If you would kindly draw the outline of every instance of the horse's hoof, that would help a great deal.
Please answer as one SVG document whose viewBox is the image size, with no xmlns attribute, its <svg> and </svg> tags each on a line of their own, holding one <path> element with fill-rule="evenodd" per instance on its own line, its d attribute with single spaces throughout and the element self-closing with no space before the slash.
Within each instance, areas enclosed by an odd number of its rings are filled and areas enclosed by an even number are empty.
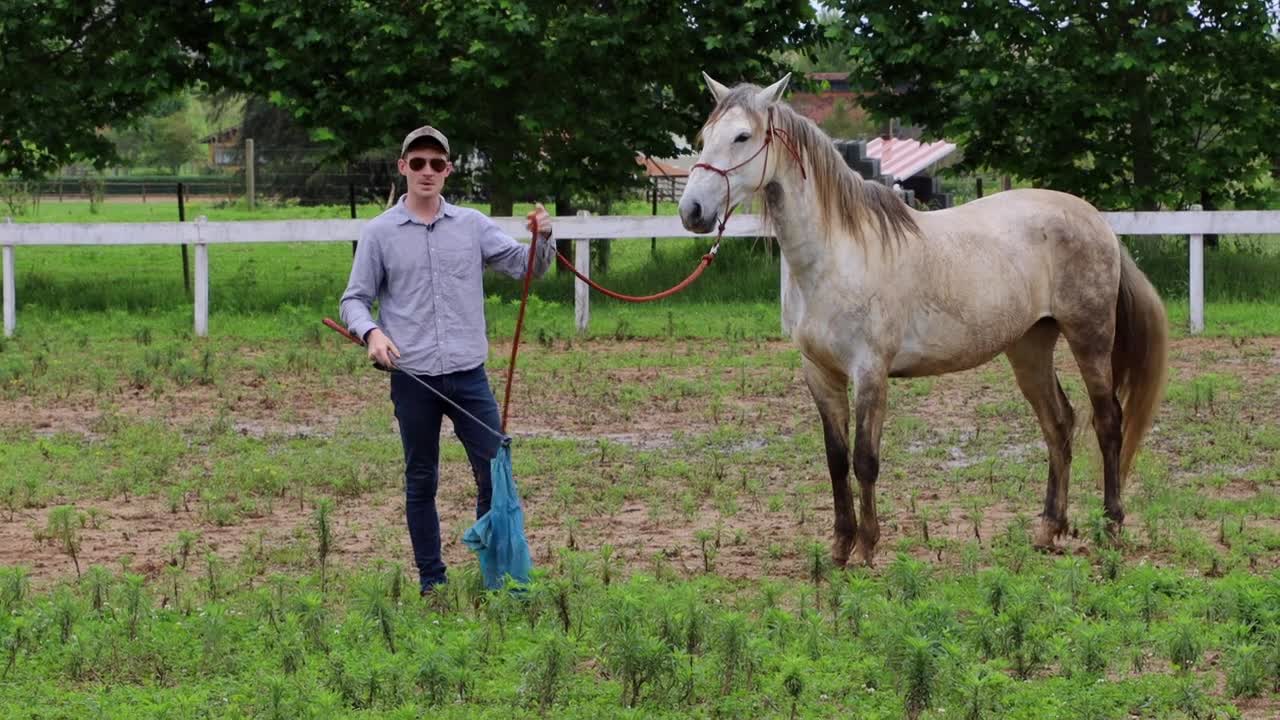
<svg viewBox="0 0 1280 720">
<path fill-rule="evenodd" d="M 854 537 L 842 537 L 837 535 L 833 541 L 831 548 L 831 557 L 835 567 L 846 568 L 854 543 Z"/>
<path fill-rule="evenodd" d="M 1054 544 L 1051 542 L 1048 544 L 1037 544 L 1033 545 L 1034 549 L 1042 553 L 1052 555 L 1065 555 L 1067 551 L 1064 547 Z"/>
<path fill-rule="evenodd" d="M 1109 546 L 1117 548 L 1123 545 L 1123 523 L 1108 520 L 1106 528 L 1106 532 Z"/>
<path fill-rule="evenodd" d="M 859 541 L 855 547 L 853 553 L 854 561 L 857 566 L 863 566 L 870 568 L 874 566 L 874 557 L 875 553 L 874 546 L 869 546 Z"/>
<path fill-rule="evenodd" d="M 1057 551 L 1056 539 L 1064 533 L 1066 529 L 1065 524 L 1061 524 L 1043 517 L 1040 525 L 1037 529 L 1033 541 L 1033 546 L 1038 549 L 1049 551 Z"/>
</svg>

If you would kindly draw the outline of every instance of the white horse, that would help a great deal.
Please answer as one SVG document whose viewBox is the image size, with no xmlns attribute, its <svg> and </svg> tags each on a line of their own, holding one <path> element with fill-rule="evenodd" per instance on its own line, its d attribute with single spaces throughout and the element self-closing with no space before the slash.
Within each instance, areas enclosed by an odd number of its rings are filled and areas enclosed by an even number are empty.
<svg viewBox="0 0 1280 720">
<path fill-rule="evenodd" d="M 790 75 L 764 89 L 747 84 L 729 88 L 704 75 L 717 104 L 700 133 L 703 148 L 679 204 L 685 228 L 706 233 L 757 190 L 763 193 L 763 215 L 775 232 L 790 270 L 786 319 L 804 359 L 803 372 L 822 419 L 834 500 L 833 560 L 844 566 L 852 550 L 857 562 L 871 564 L 879 534 L 875 497 L 888 378 L 936 375 L 973 368 L 1004 352 L 1043 430 L 1049 454 L 1048 488 L 1035 543 L 1049 547 L 1066 529 L 1074 413 L 1058 381 L 1053 362 L 1056 340 L 1064 335 L 1082 374 L 1103 459 L 1104 508 L 1113 538 L 1123 525 L 1122 485 L 1162 397 L 1167 359 L 1167 321 L 1161 300 L 1095 207 L 1072 195 L 1042 190 L 1015 190 L 936 212 L 916 212 L 879 184 L 865 181 L 849 168 L 817 126 L 780 101 Z M 856 427 L 851 466 L 860 486 L 860 517 L 855 517 L 848 476 L 850 465 L 848 384 L 854 382 Z"/>
</svg>

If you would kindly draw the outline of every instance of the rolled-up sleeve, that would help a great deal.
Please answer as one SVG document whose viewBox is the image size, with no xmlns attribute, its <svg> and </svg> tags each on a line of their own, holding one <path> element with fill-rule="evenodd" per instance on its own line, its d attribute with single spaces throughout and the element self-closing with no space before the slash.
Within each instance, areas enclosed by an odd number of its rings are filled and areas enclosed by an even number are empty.
<svg viewBox="0 0 1280 720">
<path fill-rule="evenodd" d="M 340 302 L 340 313 L 344 323 L 352 334 L 363 340 L 366 334 L 378 326 L 372 316 L 372 307 L 384 279 L 384 269 L 379 244 L 370 236 L 367 224 L 362 231 L 353 262 L 348 284 Z"/>
<path fill-rule="evenodd" d="M 529 245 L 516 241 L 501 230 L 499 226 L 487 217 L 481 217 L 480 221 L 484 226 L 480 234 L 483 257 L 487 267 L 517 279 L 523 279 L 528 263 Z M 534 263 L 533 274 L 535 278 L 543 276 L 554 260 L 555 254 L 555 242 L 553 233 L 549 238 L 539 238 Z"/>
</svg>

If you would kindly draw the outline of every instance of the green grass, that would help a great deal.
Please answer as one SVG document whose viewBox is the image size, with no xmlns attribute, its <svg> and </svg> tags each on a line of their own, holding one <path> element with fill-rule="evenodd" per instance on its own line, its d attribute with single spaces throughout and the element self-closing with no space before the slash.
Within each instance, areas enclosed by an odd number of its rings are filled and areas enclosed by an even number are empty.
<svg viewBox="0 0 1280 720">
<path fill-rule="evenodd" d="M 175 246 L 107 247 L 30 247 L 16 251 L 17 292 L 24 322 L 31 311 L 42 323 L 42 311 L 104 311 L 115 309 L 162 311 L 189 303 L 183 285 L 181 250 Z M 326 313 L 334 312 L 350 270 L 351 248 L 347 243 L 301 243 L 293 244 L 252 244 L 221 246 L 210 250 L 211 313 L 272 313 L 284 306 L 303 307 Z M 690 302 L 697 304 L 728 302 L 747 303 L 749 317 L 757 314 L 749 307 L 757 303 L 776 304 L 778 264 L 749 239 L 730 240 L 716 262 L 691 288 L 676 299 L 644 307 L 650 313 Z M 691 272 L 710 245 L 709 239 L 662 239 L 653 250 L 649 239 L 614 240 L 610 270 L 595 270 L 595 277 L 626 294 L 646 294 L 672 286 Z M 556 271 L 533 287 L 538 297 L 553 304 L 573 304 L 573 282 L 569 273 Z M 293 207 L 209 219 L 280 219 L 316 216 L 340 217 L 342 208 L 299 208 Z M 519 296 L 520 284 L 508 278 L 491 275 L 486 290 L 504 302 Z M 135 221 L 136 207 L 117 205 L 108 208 L 126 211 L 110 220 Z M 593 304 L 606 314 L 615 301 L 598 296 Z M 643 212 L 641 207 L 623 207 L 618 211 Z M 623 311 L 617 315 L 630 323 L 630 313 Z M 530 208 L 520 205 L 517 214 Z"/>
<path fill-rule="evenodd" d="M 52 429 L 11 419 L 0 438 L 0 518 L 28 536 L 43 533 L 53 515 L 80 517 L 78 552 L 102 554 L 97 544 L 164 523 L 161 545 L 96 563 L 80 558 L 81 579 L 56 538 L 46 541 L 42 568 L 0 567 L 0 715 L 30 717 L 479 717 L 791 717 L 946 718 L 1263 717 L 1275 704 L 1280 631 L 1279 436 L 1270 420 L 1280 384 L 1244 380 L 1272 360 L 1255 342 L 1178 349 L 1180 365 L 1129 497 L 1126 547 L 1113 553 L 1091 539 L 1105 532 L 1083 451 L 1078 453 L 1071 517 L 1087 556 L 1040 554 L 1029 547 L 1027 529 L 1039 505 L 1045 467 L 1038 429 L 1000 362 L 976 372 L 959 396 L 952 377 L 898 382 L 892 388 L 878 493 L 884 536 L 876 570 L 832 571 L 826 559 L 830 504 L 820 428 L 799 380 L 796 349 L 735 333 L 631 343 L 533 336 L 520 364 L 518 428 L 551 427 L 553 432 L 519 437 L 514 459 L 535 550 L 536 582 L 523 598 L 481 591 L 473 562 L 455 563 L 445 592 L 426 603 L 413 594 L 400 511 L 400 447 L 389 418 L 384 381 L 359 356 L 297 309 L 241 318 L 236 334 L 191 340 L 183 313 L 65 315 L 0 346 L 0 389 L 6 402 L 56 410 Z M 322 590 L 313 513 L 324 499 L 335 503 L 334 545 L 348 549 L 365 537 L 372 559 L 331 560 Z M 442 456 L 441 507 L 467 507 L 471 499 L 463 450 L 447 437 Z M 276 525 L 229 542 L 218 532 L 263 521 Z M 971 517 L 984 512 L 1008 516 L 974 537 Z M 637 537 L 620 522 L 644 516 L 659 532 Z M 630 433 L 658 444 L 649 446 L 605 433 Z M 505 361 L 491 358 L 495 385 Z"/>
<path fill-rule="evenodd" d="M 408 594 L 402 568 L 394 564 L 343 576 L 322 594 L 311 577 L 272 576 L 257 589 L 245 588 L 240 568 L 216 565 L 201 579 L 176 578 L 148 587 L 138 575 L 101 572 L 93 580 L 37 596 L 8 598 L 0 630 L 11 644 L 18 641 L 0 698 L 6 717 L 132 717 L 317 718 L 494 718 L 554 716 L 567 718 L 800 717 L 922 717 L 1109 718 L 1140 712 L 1143 717 L 1203 717 L 1239 713 L 1194 671 L 1206 667 L 1205 651 L 1236 654 L 1248 646 L 1262 669 L 1277 650 L 1265 634 L 1276 622 L 1274 607 L 1218 603 L 1276 599 L 1268 580 L 1239 574 L 1207 582 L 1140 565 L 1107 580 L 1076 561 L 1036 559 L 1015 571 L 1000 567 L 966 577 L 940 578 L 901 555 L 881 577 L 821 571 L 818 583 L 737 588 L 710 577 L 688 582 L 641 575 L 605 584 L 600 555 L 566 552 L 523 599 L 478 591 L 474 572 L 467 572 L 430 604 Z M 1170 636 L 1187 630 L 1179 657 L 1195 670 L 1169 673 Z M 1205 621 L 1229 623 L 1236 631 L 1202 630 Z M 1264 668 L 1247 688 L 1272 681 Z M 995 583 L 1004 583 L 1003 600 L 992 600 Z M 1248 680 L 1229 664 L 1228 680 Z"/>
<path fill-rule="evenodd" d="M 1213 301 L 1206 301 L 1204 335 L 1210 337 L 1265 337 L 1280 334 L 1280 315 L 1275 304 L 1264 301 Z M 1169 322 L 1175 336 L 1187 336 L 1190 316 L 1189 304 L 1186 299 L 1173 299 L 1166 302 Z"/>
<path fill-rule="evenodd" d="M 1204 286 L 1206 301 L 1246 302 L 1273 301 L 1280 296 L 1280 236 L 1222 236 L 1219 247 L 1205 251 Z M 1135 238 L 1128 243 L 1136 262 L 1165 298 L 1184 299 L 1188 296 L 1188 254 L 1186 238 Z"/>
</svg>

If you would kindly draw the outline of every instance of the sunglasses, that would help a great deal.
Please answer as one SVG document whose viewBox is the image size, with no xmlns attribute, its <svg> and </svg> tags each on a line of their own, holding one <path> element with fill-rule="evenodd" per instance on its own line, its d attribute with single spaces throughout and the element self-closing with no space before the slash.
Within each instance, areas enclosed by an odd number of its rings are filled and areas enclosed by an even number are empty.
<svg viewBox="0 0 1280 720">
<path fill-rule="evenodd" d="M 420 172 L 429 163 L 432 170 L 437 173 L 443 172 L 448 166 L 448 161 L 439 157 L 428 159 L 421 157 L 415 157 L 408 160 L 408 165 L 411 171 L 416 172 Z"/>
</svg>

